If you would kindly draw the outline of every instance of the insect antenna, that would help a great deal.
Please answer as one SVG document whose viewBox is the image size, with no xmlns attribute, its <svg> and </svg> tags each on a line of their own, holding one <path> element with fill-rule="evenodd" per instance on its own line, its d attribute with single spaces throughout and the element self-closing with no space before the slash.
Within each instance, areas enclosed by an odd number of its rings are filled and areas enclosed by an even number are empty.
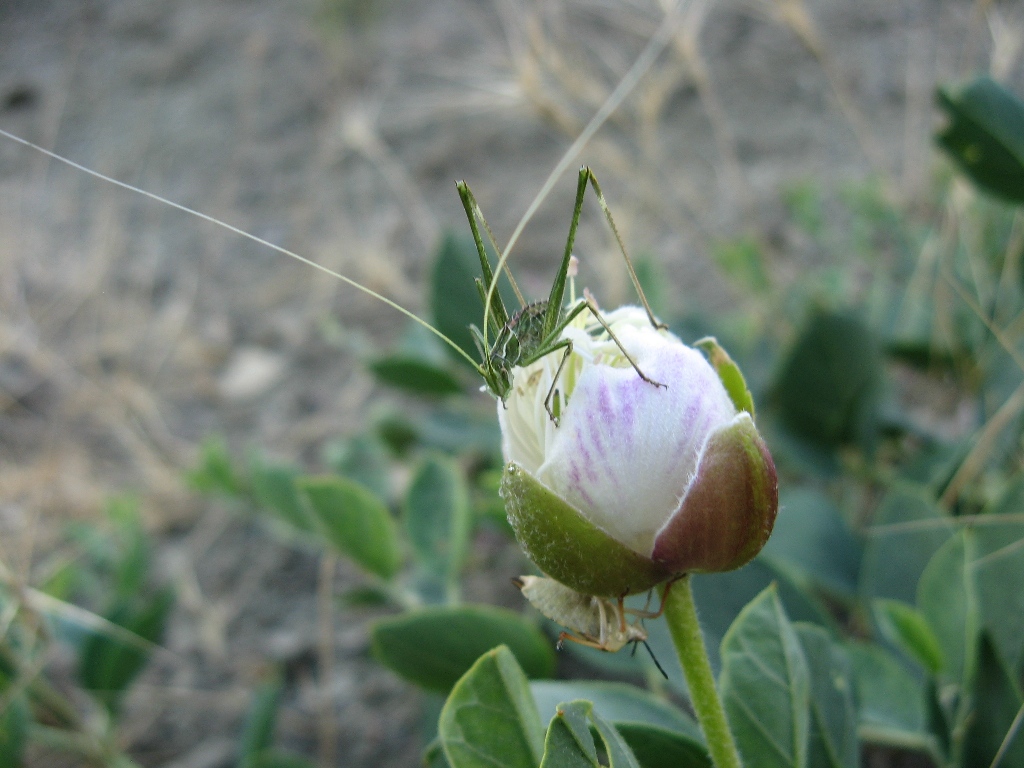
<svg viewBox="0 0 1024 768">
<path fill-rule="evenodd" d="M 655 665 L 658 670 L 667 681 L 669 679 L 667 674 L 656 657 L 648 642 L 646 640 L 640 641 L 639 640 L 634 642 L 634 647 L 633 651 L 635 655 L 637 643 L 642 643 L 646 649 Z"/>
<path fill-rule="evenodd" d="M 368 287 L 346 276 L 301 255 L 226 222 L 174 201 L 130 184 L 87 167 L 16 135 L 0 129 L 0 135 L 15 142 L 39 152 L 50 158 L 109 184 L 143 196 L 243 237 L 325 273 L 351 286 L 391 307 L 422 326 L 432 333 L 472 364 L 476 369 L 477 363 L 468 352 L 425 320 L 414 313 Z"/>
</svg>

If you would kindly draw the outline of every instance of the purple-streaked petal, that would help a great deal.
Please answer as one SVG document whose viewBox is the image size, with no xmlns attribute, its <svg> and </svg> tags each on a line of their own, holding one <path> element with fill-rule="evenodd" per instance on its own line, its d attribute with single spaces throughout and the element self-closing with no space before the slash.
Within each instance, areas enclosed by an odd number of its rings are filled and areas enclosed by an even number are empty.
<svg viewBox="0 0 1024 768">
<path fill-rule="evenodd" d="M 616 366 L 584 363 L 557 429 L 547 442 L 545 460 L 535 472 L 537 478 L 607 533 L 639 553 L 649 556 L 654 545 L 654 537 L 677 507 L 695 471 L 699 452 L 712 431 L 731 422 L 736 412 L 715 371 L 698 351 L 685 346 L 673 336 L 626 324 L 614 330 L 646 376 L 666 386 L 661 388 L 642 380 L 628 362 L 617 361 Z"/>
</svg>

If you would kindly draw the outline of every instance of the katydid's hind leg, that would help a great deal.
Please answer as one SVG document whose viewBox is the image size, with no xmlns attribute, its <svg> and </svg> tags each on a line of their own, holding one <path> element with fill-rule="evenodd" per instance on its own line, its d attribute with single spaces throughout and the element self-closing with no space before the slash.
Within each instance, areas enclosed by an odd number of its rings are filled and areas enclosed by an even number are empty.
<svg viewBox="0 0 1024 768">
<path fill-rule="evenodd" d="M 606 604 L 604 600 L 599 598 L 594 598 L 597 604 L 599 619 L 599 638 L 600 646 L 595 646 L 603 649 L 607 649 L 608 639 L 608 619 L 606 611 Z"/>
<path fill-rule="evenodd" d="M 602 326 L 609 336 L 626 358 L 642 380 L 654 386 L 667 388 L 667 385 L 656 381 L 647 376 L 641 369 L 633 357 L 624 347 L 603 317 L 592 299 L 587 299 L 584 304 L 589 308 L 591 313 Z"/>
<path fill-rule="evenodd" d="M 549 353 L 554 351 L 560 347 L 565 346 L 565 351 L 553 378 L 552 383 L 544 402 L 545 408 L 552 422 L 557 426 L 561 413 L 561 407 L 557 415 L 552 408 L 552 402 L 556 397 L 558 393 L 557 385 L 558 381 L 567 362 L 573 351 L 573 345 L 571 340 L 566 339 L 562 342 L 550 350 Z"/>
<path fill-rule="evenodd" d="M 608 650 L 606 640 L 599 641 L 570 632 L 566 631 L 561 631 L 556 644 L 556 650 L 562 650 L 565 641 L 573 642 L 588 647 L 604 651 Z"/>
<path fill-rule="evenodd" d="M 667 330 L 668 326 L 656 319 L 645 295 L 631 259 L 615 223 L 598 181 L 590 168 L 585 166 L 584 168 L 591 185 L 597 196 L 599 204 L 612 231 L 626 263 L 629 274 L 638 295 L 647 313 L 651 325 L 659 330 Z"/>
<path fill-rule="evenodd" d="M 624 636 L 626 632 L 626 611 L 624 603 L 624 596 L 619 596 L 617 603 L 617 613 L 619 624 L 620 634 L 621 632 Z"/>
<path fill-rule="evenodd" d="M 666 583 L 665 588 L 662 594 L 659 607 L 657 611 L 651 611 L 646 608 L 642 610 L 629 608 L 625 609 L 627 613 L 642 619 L 655 619 L 660 617 L 664 612 L 668 596 L 671 589 L 675 582 L 679 580 L 677 577 Z"/>
</svg>

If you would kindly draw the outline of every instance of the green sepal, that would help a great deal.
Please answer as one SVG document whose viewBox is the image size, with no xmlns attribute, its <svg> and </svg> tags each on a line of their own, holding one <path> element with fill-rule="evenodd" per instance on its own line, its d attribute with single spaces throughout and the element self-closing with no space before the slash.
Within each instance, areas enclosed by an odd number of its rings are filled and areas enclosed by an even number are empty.
<svg viewBox="0 0 1024 768">
<path fill-rule="evenodd" d="M 507 515 L 519 543 L 529 558 L 547 575 L 582 594 L 613 598 L 647 591 L 670 578 L 673 574 L 658 563 L 634 551 L 611 537 L 515 463 L 506 464 L 499 491 L 505 502 Z"/>
<path fill-rule="evenodd" d="M 731 401 L 738 411 L 744 411 L 755 417 L 753 398 L 747 386 L 740 368 L 720 345 L 714 337 L 706 337 L 695 342 L 694 346 L 702 350 L 715 370 Z"/>
</svg>

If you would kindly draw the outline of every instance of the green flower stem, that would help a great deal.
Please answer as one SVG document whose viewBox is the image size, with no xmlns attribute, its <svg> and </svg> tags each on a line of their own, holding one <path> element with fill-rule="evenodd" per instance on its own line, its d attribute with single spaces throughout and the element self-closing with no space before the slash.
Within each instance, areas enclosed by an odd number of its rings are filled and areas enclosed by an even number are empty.
<svg viewBox="0 0 1024 768">
<path fill-rule="evenodd" d="M 691 698 L 713 762 L 716 768 L 742 768 L 742 763 L 726 718 L 716 687 L 700 628 L 692 593 L 689 575 L 671 584 L 665 597 L 664 612 L 688 686 Z"/>
</svg>

